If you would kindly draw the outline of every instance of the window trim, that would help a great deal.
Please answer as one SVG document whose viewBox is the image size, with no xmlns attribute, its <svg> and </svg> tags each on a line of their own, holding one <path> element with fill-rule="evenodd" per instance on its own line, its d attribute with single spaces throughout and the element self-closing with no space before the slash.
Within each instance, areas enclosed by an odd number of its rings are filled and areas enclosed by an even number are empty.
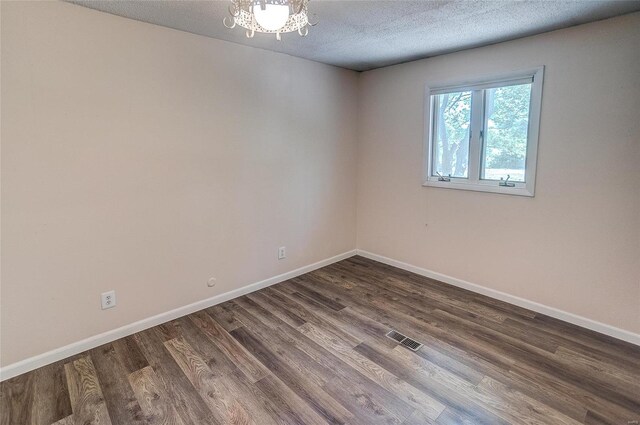
<svg viewBox="0 0 640 425">
<path fill-rule="evenodd" d="M 544 72 L 544 65 L 540 67 L 461 81 L 444 82 L 439 84 L 425 85 L 424 118 L 423 186 L 475 191 L 533 197 L 535 193 L 535 186 L 540 118 Z M 516 182 L 514 187 L 499 186 L 499 181 L 480 179 L 482 163 L 482 152 L 484 148 L 478 131 L 472 132 L 470 140 L 468 178 L 461 178 L 451 177 L 449 181 L 439 181 L 437 176 L 433 176 L 432 161 L 435 147 L 432 138 L 435 122 L 432 95 L 458 91 L 471 91 L 473 97 L 470 123 L 471 129 L 483 128 L 484 114 L 484 100 L 482 96 L 482 90 L 489 88 L 503 86 L 505 82 L 514 84 L 526 82 L 528 78 L 532 80 L 529 122 L 527 136 L 527 150 L 525 166 L 525 182 Z M 478 105 L 478 101 L 483 106 L 474 112 L 473 104 Z"/>
</svg>

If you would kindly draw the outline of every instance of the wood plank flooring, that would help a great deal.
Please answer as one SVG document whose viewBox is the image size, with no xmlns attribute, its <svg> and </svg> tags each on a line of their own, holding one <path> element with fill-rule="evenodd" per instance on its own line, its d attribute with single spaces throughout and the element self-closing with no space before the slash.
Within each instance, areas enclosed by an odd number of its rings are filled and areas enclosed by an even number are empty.
<svg viewBox="0 0 640 425">
<path fill-rule="evenodd" d="M 0 384 L 0 425 L 128 425 L 132 424 L 165 425 L 215 424 L 262 425 L 289 424 L 407 425 L 452 424 L 539 424 L 636 425 L 640 419 L 640 348 L 569 324 L 360 257 L 353 257 L 294 279 L 116 341 L 12 379 Z M 392 328 L 425 344 L 415 353 L 384 336 Z"/>
</svg>

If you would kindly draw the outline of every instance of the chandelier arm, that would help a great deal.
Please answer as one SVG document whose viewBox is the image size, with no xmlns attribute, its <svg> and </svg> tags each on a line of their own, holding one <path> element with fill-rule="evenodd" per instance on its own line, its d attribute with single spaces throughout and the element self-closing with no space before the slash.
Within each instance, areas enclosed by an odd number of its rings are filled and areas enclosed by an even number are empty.
<svg viewBox="0 0 640 425">
<path fill-rule="evenodd" d="M 236 1 L 232 0 L 232 1 L 228 8 L 230 15 L 235 18 L 235 17 L 239 16 L 240 12 L 240 6 Z"/>
<path fill-rule="evenodd" d="M 317 15 L 314 14 L 313 17 L 315 21 L 316 22 L 311 22 L 310 18 L 309 20 L 308 18 L 308 25 L 312 27 L 316 26 L 319 22 L 317 19 Z"/>
<path fill-rule="evenodd" d="M 305 4 L 306 3 L 305 0 L 298 0 L 297 2 L 295 1 L 292 2 L 292 7 L 294 10 L 294 14 L 298 14 L 302 12 Z M 297 4 L 297 9 L 296 6 L 296 2 Z"/>
<path fill-rule="evenodd" d="M 227 28 L 231 29 L 235 28 L 236 24 L 235 19 L 234 19 L 231 17 L 227 17 L 223 18 L 223 25 Z M 229 25 L 228 22 L 231 21 L 231 22 Z"/>
</svg>

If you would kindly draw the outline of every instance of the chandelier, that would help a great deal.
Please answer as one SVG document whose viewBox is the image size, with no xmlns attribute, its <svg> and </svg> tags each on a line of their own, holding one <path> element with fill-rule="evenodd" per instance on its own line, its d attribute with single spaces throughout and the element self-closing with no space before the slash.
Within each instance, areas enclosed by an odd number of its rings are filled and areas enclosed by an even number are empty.
<svg viewBox="0 0 640 425">
<path fill-rule="evenodd" d="M 276 33 L 276 40 L 281 40 L 281 33 L 296 32 L 305 37 L 308 33 L 308 27 L 315 25 L 309 22 L 307 12 L 308 0 L 231 0 L 229 7 L 230 17 L 225 17 L 223 23 L 228 28 L 233 28 L 237 25 L 246 29 L 246 37 L 253 38 L 256 32 L 267 33 Z"/>
</svg>

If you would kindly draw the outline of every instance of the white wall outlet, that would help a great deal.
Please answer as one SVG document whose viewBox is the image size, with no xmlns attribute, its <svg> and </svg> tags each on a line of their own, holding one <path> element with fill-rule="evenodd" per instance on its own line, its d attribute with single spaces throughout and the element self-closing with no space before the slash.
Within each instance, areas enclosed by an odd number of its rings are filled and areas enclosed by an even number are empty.
<svg viewBox="0 0 640 425">
<path fill-rule="evenodd" d="M 103 310 L 106 309 L 112 308 L 116 306 L 116 296 L 115 291 L 112 290 L 101 294 L 101 306 Z"/>
<path fill-rule="evenodd" d="M 208 279 L 207 284 L 208 287 L 214 287 L 216 285 L 217 281 L 215 277 L 212 277 Z"/>
<path fill-rule="evenodd" d="M 278 259 L 281 260 L 286 258 L 286 247 L 283 246 L 278 249 Z"/>
</svg>

